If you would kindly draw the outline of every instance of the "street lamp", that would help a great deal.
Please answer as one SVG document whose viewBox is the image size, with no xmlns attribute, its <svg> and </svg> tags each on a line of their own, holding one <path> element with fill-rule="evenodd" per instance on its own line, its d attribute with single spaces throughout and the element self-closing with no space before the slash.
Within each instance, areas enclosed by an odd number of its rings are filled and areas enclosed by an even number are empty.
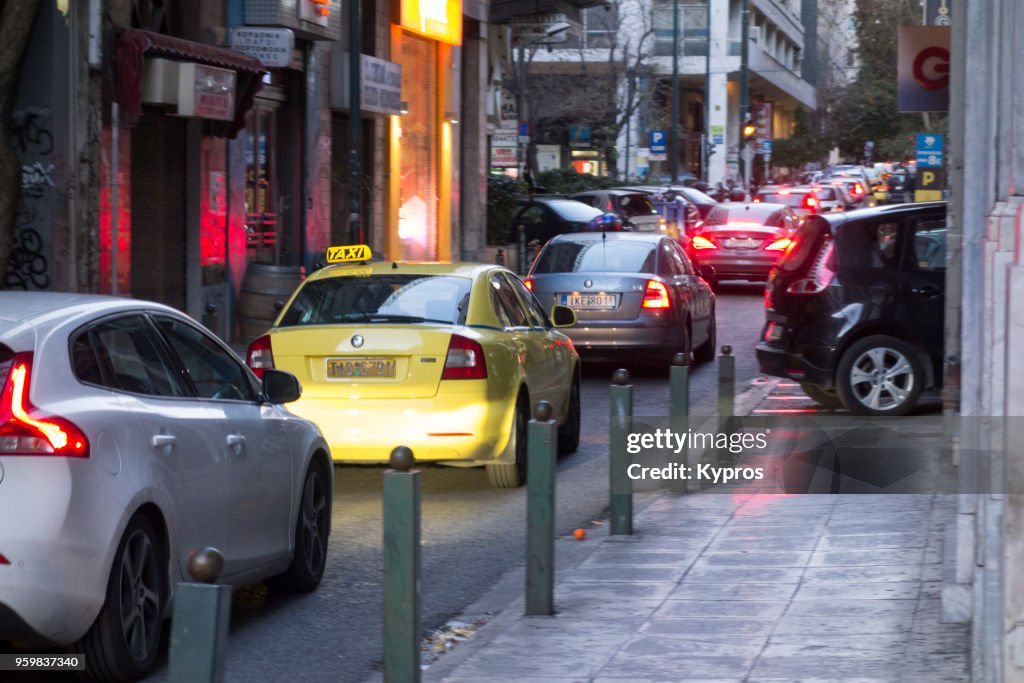
<svg viewBox="0 0 1024 683">
<path fill-rule="evenodd" d="M 678 127 L 678 122 L 680 106 L 679 62 L 680 12 L 679 0 L 673 0 L 673 40 L 672 63 L 672 100 L 669 143 L 671 183 L 675 185 L 678 181 L 679 136 Z"/>
<path fill-rule="evenodd" d="M 544 34 L 518 43 L 518 56 L 516 74 L 517 86 L 517 105 L 519 124 L 526 120 L 526 48 L 545 41 L 571 28 L 571 24 L 567 22 L 557 22 L 546 28 Z M 525 179 L 526 175 L 529 174 L 529 184 L 533 186 L 533 178 L 529 168 L 529 162 L 527 157 L 528 143 L 519 141 L 520 158 L 521 164 L 520 177 Z M 519 136 L 520 141 L 523 136 Z M 521 131 L 517 130 L 517 134 Z"/>
</svg>

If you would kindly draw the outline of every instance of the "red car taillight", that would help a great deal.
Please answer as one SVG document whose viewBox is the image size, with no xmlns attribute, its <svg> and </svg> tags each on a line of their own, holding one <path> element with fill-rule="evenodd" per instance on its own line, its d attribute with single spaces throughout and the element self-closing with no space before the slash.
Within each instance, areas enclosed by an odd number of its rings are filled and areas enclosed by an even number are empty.
<svg viewBox="0 0 1024 683">
<path fill-rule="evenodd" d="M 647 280 L 642 306 L 642 308 L 651 309 L 666 309 L 670 307 L 670 301 L 667 288 L 663 283 L 655 280 Z"/>
<path fill-rule="evenodd" d="M 261 380 L 266 369 L 274 369 L 274 364 L 270 336 L 264 335 L 252 342 L 247 349 L 246 363 Z"/>
<path fill-rule="evenodd" d="M 28 400 L 33 355 L 29 353 L 15 354 L 0 399 L 0 455 L 52 455 L 89 458 L 89 445 L 85 434 L 76 426 L 67 420 L 54 416 L 40 416 Z"/>
<path fill-rule="evenodd" d="M 830 242 L 824 245 L 808 277 L 802 278 L 789 284 L 786 289 L 786 293 L 797 294 L 816 294 L 825 290 L 831 282 L 835 273 L 829 262 L 833 254 L 833 244 Z"/>
<path fill-rule="evenodd" d="M 766 246 L 764 250 L 771 251 L 784 251 L 792 242 L 791 238 L 785 237 L 773 241 Z"/>
<path fill-rule="evenodd" d="M 531 291 L 532 291 L 533 287 L 533 283 L 531 279 L 524 279 L 523 282 L 527 289 Z"/>
<path fill-rule="evenodd" d="M 700 235 L 695 235 L 692 239 L 691 244 L 692 248 L 696 250 L 713 249 L 717 249 L 717 245 L 709 239 Z"/>
<path fill-rule="evenodd" d="M 450 340 L 441 380 L 480 379 L 487 379 L 486 363 L 482 346 L 476 341 L 453 333 Z"/>
<path fill-rule="evenodd" d="M 10 563 L 8 559 L 7 561 L 7 558 L 1 554 L 0 555 L 0 565 L 5 565 L 3 564 L 9 565 Z"/>
<path fill-rule="evenodd" d="M 818 205 L 818 200 L 812 195 L 809 194 L 804 197 L 803 204 L 804 208 L 808 209 L 813 211 L 817 209 Z"/>
</svg>

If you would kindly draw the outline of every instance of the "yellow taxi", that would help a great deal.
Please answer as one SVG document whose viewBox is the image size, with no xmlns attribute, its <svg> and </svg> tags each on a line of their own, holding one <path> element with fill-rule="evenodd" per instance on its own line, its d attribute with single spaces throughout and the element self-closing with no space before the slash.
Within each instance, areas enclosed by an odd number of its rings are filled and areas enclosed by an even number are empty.
<svg viewBox="0 0 1024 683">
<path fill-rule="evenodd" d="M 550 317 L 516 274 L 494 264 L 370 262 L 367 246 L 328 249 L 328 266 L 311 274 L 295 291 L 268 332 L 249 345 L 246 361 L 258 376 L 271 367 L 295 373 L 303 386 L 302 397 L 288 409 L 319 424 L 335 461 L 354 463 L 386 463 L 394 446 L 410 446 L 417 460 L 456 465 L 484 465 L 491 483 L 504 489 L 519 486 L 526 480 L 526 425 L 533 404 L 540 400 L 548 401 L 559 424 L 559 451 L 576 451 L 580 430 L 580 364 L 571 340 L 558 329 L 576 324 L 575 314 L 568 307 L 556 306 Z"/>
</svg>

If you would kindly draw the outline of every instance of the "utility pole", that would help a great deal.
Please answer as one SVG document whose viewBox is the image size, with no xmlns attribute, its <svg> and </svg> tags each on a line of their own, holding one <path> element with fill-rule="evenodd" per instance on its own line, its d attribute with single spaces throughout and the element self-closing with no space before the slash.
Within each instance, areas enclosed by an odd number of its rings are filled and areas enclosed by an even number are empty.
<svg viewBox="0 0 1024 683">
<path fill-rule="evenodd" d="M 741 0 L 741 52 L 740 75 L 740 110 L 739 163 L 741 171 L 741 179 L 744 189 L 749 189 L 750 173 L 751 169 L 748 167 L 747 158 L 748 145 L 743 136 L 743 126 L 750 117 L 748 65 L 749 61 L 749 25 L 750 19 L 749 0 Z"/>
<path fill-rule="evenodd" d="M 669 140 L 669 150 L 671 183 L 676 184 L 678 180 L 679 140 L 678 122 L 680 111 L 679 66 L 680 9 L 679 0 L 673 0 L 673 40 L 672 63 L 672 98 Z"/>
<path fill-rule="evenodd" d="M 348 0 L 349 46 L 349 186 L 349 244 L 363 244 L 361 220 L 361 68 L 360 4 L 359 0 Z"/>
<path fill-rule="evenodd" d="M 702 144 L 702 177 L 705 182 L 710 184 L 710 174 L 708 168 L 712 151 L 712 138 L 710 126 L 711 111 L 710 106 L 710 89 L 711 61 L 710 57 L 711 45 L 711 0 L 706 0 L 706 17 L 705 21 L 706 43 L 705 75 L 704 90 L 704 138 Z"/>
</svg>

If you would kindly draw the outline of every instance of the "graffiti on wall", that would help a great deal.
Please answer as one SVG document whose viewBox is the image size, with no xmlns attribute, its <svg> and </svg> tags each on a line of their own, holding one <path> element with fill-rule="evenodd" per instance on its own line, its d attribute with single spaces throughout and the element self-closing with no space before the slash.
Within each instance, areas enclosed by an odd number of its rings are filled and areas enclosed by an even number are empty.
<svg viewBox="0 0 1024 683">
<path fill-rule="evenodd" d="M 54 147 L 52 128 L 52 111 L 44 108 L 27 108 L 13 113 L 11 143 L 22 165 L 22 183 L 15 224 L 11 255 L 7 267 L 4 284 L 6 289 L 46 289 L 50 283 L 47 238 L 52 239 L 52 214 L 56 188 L 54 180 L 55 167 L 51 160 Z"/>
</svg>

